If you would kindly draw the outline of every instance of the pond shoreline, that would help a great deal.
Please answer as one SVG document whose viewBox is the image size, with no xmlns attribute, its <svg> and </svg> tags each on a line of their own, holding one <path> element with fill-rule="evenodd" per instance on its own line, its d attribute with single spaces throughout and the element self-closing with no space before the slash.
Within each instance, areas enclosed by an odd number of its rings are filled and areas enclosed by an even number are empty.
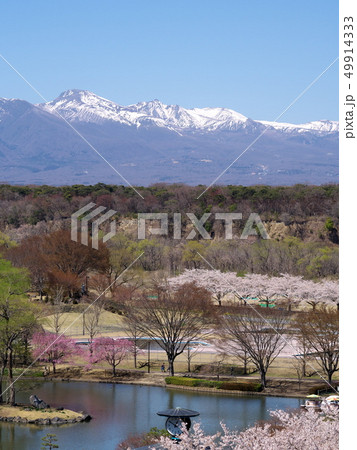
<svg viewBox="0 0 357 450">
<path fill-rule="evenodd" d="M 181 390 L 209 394 L 220 394 L 238 397 L 247 397 L 245 396 L 260 397 L 265 396 L 269 397 L 302 398 L 309 394 L 312 388 L 318 384 L 315 380 L 305 380 L 301 385 L 301 390 L 285 388 L 284 391 L 277 388 L 268 387 L 265 391 L 260 392 L 242 391 L 238 391 L 201 387 L 194 387 L 169 384 L 165 383 L 165 375 L 159 373 L 147 374 L 131 372 L 126 371 L 124 375 L 116 378 L 100 376 L 99 374 L 86 374 L 79 376 L 74 375 L 72 376 L 68 373 L 67 372 L 47 375 L 42 380 L 47 381 L 62 382 L 64 383 L 73 381 L 76 382 L 102 383 L 107 384 L 121 384 L 146 386 L 163 387 L 172 390 Z M 286 383 L 295 384 L 291 380 L 277 379 L 268 380 L 272 386 L 273 383 Z"/>
</svg>

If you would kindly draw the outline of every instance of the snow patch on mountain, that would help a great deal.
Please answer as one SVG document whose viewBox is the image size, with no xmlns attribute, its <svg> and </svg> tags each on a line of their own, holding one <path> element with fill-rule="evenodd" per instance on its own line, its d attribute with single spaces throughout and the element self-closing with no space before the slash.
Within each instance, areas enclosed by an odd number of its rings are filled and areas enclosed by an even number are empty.
<svg viewBox="0 0 357 450">
<path fill-rule="evenodd" d="M 335 121 L 325 120 L 315 121 L 303 124 L 295 124 L 275 122 L 263 121 L 256 121 L 262 124 L 272 128 L 280 131 L 291 132 L 295 132 L 302 133 L 308 131 L 315 131 L 323 133 L 333 133 L 339 131 L 339 122 Z"/>
<path fill-rule="evenodd" d="M 316 121 L 299 125 L 265 121 L 254 121 L 235 111 L 227 108 L 211 107 L 186 109 L 178 105 L 166 105 L 156 99 L 152 101 L 123 106 L 85 90 L 72 89 L 64 92 L 56 99 L 47 103 L 35 105 L 50 113 L 59 115 L 71 122 L 82 122 L 102 124 L 109 120 L 129 126 L 141 127 L 154 126 L 161 127 L 177 133 L 188 131 L 234 131 L 239 129 L 252 128 L 263 131 L 265 127 L 282 132 L 297 134 L 311 131 L 320 134 L 326 134 L 338 132 L 338 122 L 326 120 Z"/>
<path fill-rule="evenodd" d="M 56 99 L 48 103 L 36 105 L 48 112 L 57 113 L 72 122 L 76 121 L 98 123 L 102 123 L 107 119 L 127 125 L 134 125 L 138 127 L 144 125 L 154 125 L 171 129 L 194 129 L 201 130 L 234 129 L 238 126 L 244 124 L 248 119 L 244 116 L 232 110 L 225 108 L 201 108 L 186 109 L 178 105 L 166 105 L 156 99 L 151 101 L 126 106 L 122 106 L 88 91 L 74 90 L 69 90 L 64 92 Z"/>
</svg>

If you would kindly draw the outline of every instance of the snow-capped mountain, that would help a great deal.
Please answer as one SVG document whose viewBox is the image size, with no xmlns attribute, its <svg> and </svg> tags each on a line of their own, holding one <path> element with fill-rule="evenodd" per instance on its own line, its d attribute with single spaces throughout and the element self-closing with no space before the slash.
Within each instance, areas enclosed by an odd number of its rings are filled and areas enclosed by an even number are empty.
<svg viewBox="0 0 357 450">
<path fill-rule="evenodd" d="M 263 121 L 258 121 L 266 126 L 271 127 L 277 130 L 281 130 L 288 133 L 295 132 L 302 133 L 312 131 L 318 132 L 322 134 L 331 133 L 335 133 L 339 131 L 339 122 L 327 120 L 320 120 L 298 125 L 286 123 L 275 122 Z"/>
<path fill-rule="evenodd" d="M 224 108 L 202 108 L 186 109 L 177 105 L 165 105 L 156 99 L 152 101 L 135 104 L 127 106 L 122 106 L 92 93 L 88 91 L 74 90 L 69 90 L 64 92 L 52 102 L 36 105 L 51 113 L 57 112 L 70 121 L 79 121 L 97 123 L 102 123 L 107 120 L 109 120 L 127 125 L 134 125 L 138 127 L 142 125 L 150 125 L 148 124 L 176 129 L 193 129 L 200 130 L 235 129 L 239 126 L 243 125 L 248 119 L 244 116 L 232 110 Z"/>
<path fill-rule="evenodd" d="M 244 151 L 244 154 L 220 180 L 221 183 L 240 184 L 291 184 L 299 182 L 320 183 L 338 180 L 338 122 L 326 120 L 316 121 L 300 125 L 254 120 L 228 108 L 197 108 L 189 109 L 176 105 L 166 105 L 158 100 L 123 106 L 88 91 L 72 89 L 64 92 L 53 101 L 35 105 L 16 99 L 0 99 L 0 182 L 23 183 L 46 183 L 55 184 L 109 182 L 119 184 L 123 182 L 115 171 L 99 157 L 99 153 L 132 183 L 147 184 L 158 182 L 184 182 L 192 184 L 208 184 Z"/>
<path fill-rule="evenodd" d="M 244 128 L 248 125 L 259 127 L 259 124 L 279 130 L 290 132 L 318 131 L 322 133 L 329 133 L 338 131 L 338 122 L 324 120 L 298 125 L 283 123 L 263 121 L 254 121 L 233 110 L 225 108 L 199 108 L 187 109 L 177 105 L 166 105 L 156 99 L 148 102 L 143 102 L 127 106 L 122 106 L 88 91 L 80 90 L 69 90 L 64 92 L 52 102 L 36 105 L 50 113 L 58 113 L 69 121 L 90 122 L 100 124 L 108 120 L 127 125 L 134 125 L 138 127 L 142 125 L 153 125 L 180 130 L 200 130 L 205 131 L 226 130 L 230 131 Z"/>
</svg>

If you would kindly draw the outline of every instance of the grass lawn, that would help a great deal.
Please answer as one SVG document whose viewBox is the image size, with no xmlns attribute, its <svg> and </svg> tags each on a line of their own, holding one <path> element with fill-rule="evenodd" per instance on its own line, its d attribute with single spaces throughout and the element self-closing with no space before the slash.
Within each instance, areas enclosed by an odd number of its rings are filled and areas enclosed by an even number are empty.
<svg viewBox="0 0 357 450">
<path fill-rule="evenodd" d="M 124 329 L 122 316 L 104 310 L 101 314 L 99 321 L 99 335 L 106 336 L 125 336 L 126 334 Z M 67 312 L 62 315 L 60 319 L 62 324 L 61 328 L 61 332 L 65 332 L 66 335 L 76 338 L 87 338 L 88 334 L 86 329 L 83 335 L 83 323 L 85 320 L 81 312 Z M 53 316 L 49 315 L 42 319 L 43 326 L 48 331 L 53 331 Z"/>
</svg>

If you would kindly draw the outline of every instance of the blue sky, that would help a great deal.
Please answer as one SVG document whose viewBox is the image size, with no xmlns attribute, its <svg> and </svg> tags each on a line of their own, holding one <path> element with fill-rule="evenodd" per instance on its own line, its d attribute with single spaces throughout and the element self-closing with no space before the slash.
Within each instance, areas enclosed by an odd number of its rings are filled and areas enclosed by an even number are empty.
<svg viewBox="0 0 357 450">
<path fill-rule="evenodd" d="M 231 108 L 253 119 L 274 120 L 295 97 L 338 56 L 338 2 L 334 0 L 264 1 L 220 0 L 133 0 L 73 1 L 63 0 L 56 2 L 38 0 L 5 2 L 0 2 L 0 53 L 50 101 L 63 91 L 72 88 L 86 89 L 124 105 L 157 98 L 165 103 L 191 107 L 219 106 Z M 338 120 L 338 64 L 336 63 L 279 121 L 298 123 L 321 119 Z M 36 104 L 43 101 L 0 59 L 0 97 L 21 98 Z"/>
</svg>

